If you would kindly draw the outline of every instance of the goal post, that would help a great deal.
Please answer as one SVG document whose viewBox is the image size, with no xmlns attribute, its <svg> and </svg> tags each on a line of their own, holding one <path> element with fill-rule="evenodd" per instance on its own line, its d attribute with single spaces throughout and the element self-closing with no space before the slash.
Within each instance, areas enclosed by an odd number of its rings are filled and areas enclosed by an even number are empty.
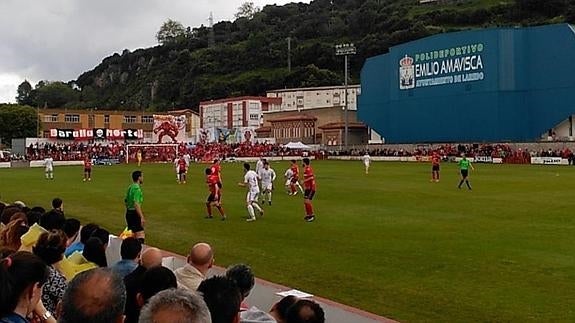
<svg viewBox="0 0 575 323">
<path fill-rule="evenodd" d="M 125 163 L 128 164 L 130 160 L 137 161 L 137 152 L 140 151 L 142 152 L 142 162 L 159 162 L 172 161 L 174 157 L 178 155 L 178 148 L 181 144 L 173 143 L 166 143 L 164 144 L 127 144 L 125 147 Z"/>
</svg>

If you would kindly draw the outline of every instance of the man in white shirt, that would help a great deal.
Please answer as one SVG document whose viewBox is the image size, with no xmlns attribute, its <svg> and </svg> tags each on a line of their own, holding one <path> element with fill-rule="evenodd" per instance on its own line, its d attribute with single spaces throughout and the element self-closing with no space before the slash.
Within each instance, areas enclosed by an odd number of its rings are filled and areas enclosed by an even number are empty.
<svg viewBox="0 0 575 323">
<path fill-rule="evenodd" d="M 180 180 L 179 167 L 179 162 L 180 158 L 176 155 L 174 160 L 173 162 L 174 168 L 175 166 L 176 179 L 179 184 Z"/>
<path fill-rule="evenodd" d="M 239 186 L 247 187 L 248 189 L 246 200 L 249 217 L 247 220 L 249 222 L 256 220 L 254 208 L 257 209 L 261 216 L 263 216 L 264 212 L 257 202 L 260 189 L 258 183 L 258 176 L 256 172 L 250 169 L 250 163 L 244 163 L 244 168 L 245 174 L 243 183 L 238 183 Z"/>
<path fill-rule="evenodd" d="M 54 178 L 53 170 L 54 162 L 53 158 L 49 155 L 48 157 L 44 159 L 45 173 L 45 178 L 48 179 L 53 180 Z"/>
<path fill-rule="evenodd" d="M 368 174 L 370 165 L 371 159 L 368 153 L 366 151 L 366 153 L 362 158 L 363 162 L 365 166 L 365 174 Z"/>
<path fill-rule="evenodd" d="M 263 198 L 262 200 L 265 204 L 266 198 L 269 205 L 271 206 L 272 200 L 273 181 L 275 181 L 276 177 L 276 172 L 272 169 L 267 161 L 264 161 L 262 169 L 258 172 L 258 176 L 261 181 L 261 185 L 263 193 Z"/>
<path fill-rule="evenodd" d="M 262 169 L 264 168 L 264 164 L 266 161 L 263 157 L 259 157 L 261 158 L 256 162 L 256 168 L 255 170 L 256 174 L 259 174 Z"/>
<path fill-rule="evenodd" d="M 289 195 L 291 192 L 291 187 L 290 189 L 291 183 L 291 179 L 293 176 L 293 170 L 292 172 L 291 168 L 288 168 L 284 174 L 285 180 L 286 178 L 285 187 L 286 191 Z"/>
</svg>

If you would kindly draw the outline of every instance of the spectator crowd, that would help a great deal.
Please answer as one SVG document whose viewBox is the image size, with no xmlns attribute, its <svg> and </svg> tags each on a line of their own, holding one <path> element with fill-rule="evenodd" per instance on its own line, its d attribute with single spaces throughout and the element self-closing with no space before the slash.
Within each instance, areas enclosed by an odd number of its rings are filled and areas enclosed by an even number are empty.
<svg viewBox="0 0 575 323">
<path fill-rule="evenodd" d="M 193 245 L 187 257 L 187 265 L 174 271 L 162 265 L 162 252 L 156 248 L 143 246 L 138 239 L 127 237 L 121 242 L 120 253 L 121 260 L 113 264 L 107 262 L 106 253 L 109 241 L 109 232 L 95 223 L 81 224 L 79 220 L 65 217 L 63 200 L 55 198 L 49 211 L 39 206 L 30 208 L 20 201 L 9 204 L 0 203 L 0 322 L 50 322 L 74 323 L 81 322 L 129 322 L 160 323 L 167 322 L 213 323 L 262 322 L 298 323 L 325 323 L 325 315 L 320 305 L 311 300 L 288 296 L 281 299 L 268 312 L 247 304 L 246 300 L 255 284 L 254 274 L 249 266 L 242 264 L 231 266 L 223 275 L 209 276 L 208 272 L 214 264 L 214 249 L 207 243 L 203 242 Z"/>
</svg>

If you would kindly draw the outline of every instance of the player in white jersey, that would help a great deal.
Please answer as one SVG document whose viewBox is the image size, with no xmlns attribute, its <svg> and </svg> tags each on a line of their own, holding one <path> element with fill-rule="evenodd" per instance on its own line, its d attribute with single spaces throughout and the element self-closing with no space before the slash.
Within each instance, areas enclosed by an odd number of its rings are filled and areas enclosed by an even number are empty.
<svg viewBox="0 0 575 323">
<path fill-rule="evenodd" d="M 362 158 L 365 168 L 365 174 L 368 174 L 371 161 L 371 158 L 367 152 L 366 153 Z"/>
<path fill-rule="evenodd" d="M 189 153 L 186 152 L 183 156 L 184 160 L 185 160 L 187 165 L 187 169 L 189 169 L 190 164 L 191 160 L 191 155 L 190 157 Z"/>
<path fill-rule="evenodd" d="M 176 179 L 179 184 L 180 181 L 179 164 L 179 162 L 180 158 L 176 155 L 174 160 L 173 163 L 175 169 Z"/>
<path fill-rule="evenodd" d="M 255 171 L 258 175 L 263 168 L 264 168 L 264 164 L 266 161 L 263 157 L 259 157 L 261 158 L 256 162 L 256 167 Z"/>
<path fill-rule="evenodd" d="M 286 191 L 289 195 L 291 192 L 291 179 L 293 176 L 293 171 L 290 169 L 292 168 L 288 168 L 284 174 L 285 180 L 286 178 L 285 187 Z"/>
<path fill-rule="evenodd" d="M 53 180 L 54 178 L 53 169 L 54 165 L 54 161 L 52 157 L 50 156 L 48 156 L 48 157 L 44 159 L 45 173 L 45 178 L 48 179 Z"/>
<path fill-rule="evenodd" d="M 258 176 L 261 181 L 262 193 L 263 197 L 262 198 L 263 203 L 265 203 L 266 198 L 268 203 L 271 207 L 272 202 L 272 198 L 273 182 L 276 178 L 276 172 L 272 169 L 267 161 L 264 161 L 263 168 L 259 171 Z"/>
<path fill-rule="evenodd" d="M 244 168 L 245 174 L 243 183 L 238 183 L 238 185 L 249 188 L 248 189 L 246 200 L 247 207 L 249 215 L 248 222 L 254 221 L 256 220 L 254 208 L 257 209 L 261 216 L 263 216 L 264 212 L 257 202 L 259 193 L 260 191 L 258 183 L 258 176 L 256 172 L 250 169 L 250 163 L 244 163 Z"/>
</svg>

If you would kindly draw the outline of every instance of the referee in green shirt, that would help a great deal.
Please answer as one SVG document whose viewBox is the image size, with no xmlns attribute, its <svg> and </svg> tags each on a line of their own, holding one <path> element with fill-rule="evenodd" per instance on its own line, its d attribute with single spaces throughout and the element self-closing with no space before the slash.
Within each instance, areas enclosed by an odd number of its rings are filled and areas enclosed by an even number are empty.
<svg viewBox="0 0 575 323">
<path fill-rule="evenodd" d="M 143 245 L 145 238 L 144 226 L 145 220 L 142 209 L 143 195 L 141 188 L 141 184 L 143 184 L 143 175 L 141 171 L 134 171 L 132 174 L 133 183 L 128 188 L 124 202 L 126 207 L 126 221 L 128 229 L 132 231 L 135 238 L 139 240 Z"/>
<path fill-rule="evenodd" d="M 469 169 L 474 170 L 474 168 L 470 161 L 466 158 L 465 154 L 461 154 L 462 159 L 459 161 L 458 165 L 460 169 L 461 177 L 461 179 L 459 183 L 458 188 L 461 189 L 462 184 L 465 182 L 469 190 L 471 190 L 472 189 L 469 182 L 468 178 L 469 174 Z"/>
</svg>

